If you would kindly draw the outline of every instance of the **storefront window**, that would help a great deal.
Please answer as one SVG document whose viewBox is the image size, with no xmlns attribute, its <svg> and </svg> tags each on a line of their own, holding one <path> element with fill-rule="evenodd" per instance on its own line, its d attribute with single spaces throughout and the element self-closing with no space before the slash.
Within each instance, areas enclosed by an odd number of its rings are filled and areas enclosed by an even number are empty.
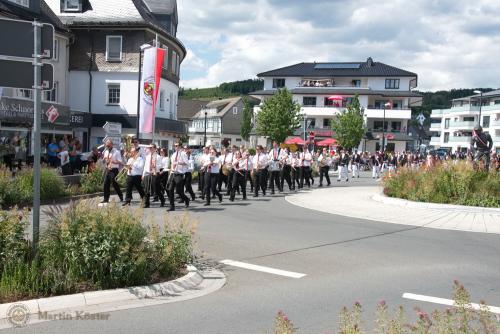
<svg viewBox="0 0 500 334">
<path fill-rule="evenodd" d="M 0 163 L 4 164 L 11 169 L 15 166 L 21 166 L 22 162 L 25 162 L 27 157 L 29 144 L 29 130 L 20 130 L 0 129 Z"/>
</svg>

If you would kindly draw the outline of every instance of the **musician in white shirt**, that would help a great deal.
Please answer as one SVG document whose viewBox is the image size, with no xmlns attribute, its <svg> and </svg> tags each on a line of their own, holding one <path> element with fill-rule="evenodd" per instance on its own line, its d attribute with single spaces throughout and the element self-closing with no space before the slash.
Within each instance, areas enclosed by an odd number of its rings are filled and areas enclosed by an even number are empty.
<svg viewBox="0 0 500 334">
<path fill-rule="evenodd" d="M 304 150 L 300 149 L 300 153 L 301 167 L 300 184 L 300 188 L 303 188 L 304 182 L 304 178 L 306 182 L 306 184 L 310 189 L 311 167 L 312 159 L 312 155 L 309 151 L 307 147 L 305 147 Z"/>
<path fill-rule="evenodd" d="M 168 178 L 170 167 L 170 159 L 168 156 L 168 150 L 164 148 L 161 148 L 159 152 L 160 152 L 160 156 L 159 161 L 161 162 L 160 167 L 159 177 L 161 185 L 162 193 L 166 191 Z M 158 199 L 156 196 L 155 198 L 156 202 Z"/>
<path fill-rule="evenodd" d="M 218 189 L 218 181 L 220 173 L 220 167 L 223 161 L 221 158 L 216 156 L 216 151 L 214 147 L 210 147 L 209 154 L 204 156 L 202 161 L 202 165 L 205 171 L 204 174 L 204 192 L 206 201 L 204 205 L 209 207 L 211 199 L 211 193 L 213 192 L 219 198 L 219 202 L 222 202 L 222 195 Z"/>
<path fill-rule="evenodd" d="M 271 194 L 275 194 L 275 185 L 279 192 L 282 192 L 281 184 L 280 179 L 280 165 L 279 165 L 281 158 L 282 153 L 281 149 L 276 141 L 273 141 L 273 147 L 270 151 L 268 155 L 269 161 L 269 166 L 270 178 L 269 185 L 271 190 Z"/>
<path fill-rule="evenodd" d="M 256 153 L 253 159 L 254 183 L 254 197 L 258 197 L 259 188 L 261 189 L 264 196 L 265 196 L 266 188 L 265 170 L 266 170 L 268 163 L 268 158 L 267 154 L 263 153 L 263 149 L 262 145 L 258 145 L 256 149 Z"/>
<path fill-rule="evenodd" d="M 121 154 L 119 150 L 113 147 L 112 141 L 108 139 L 105 143 L 106 148 L 103 154 L 103 159 L 106 167 L 104 183 L 103 187 L 104 197 L 103 201 L 100 203 L 108 203 L 110 196 L 110 188 L 112 184 L 121 201 L 123 201 L 123 195 L 119 185 L 115 178 L 118 175 L 120 166 L 122 163 L 122 158 Z"/>
<path fill-rule="evenodd" d="M 174 175 L 169 177 L 168 191 L 168 195 L 170 203 L 170 208 L 166 211 L 175 211 L 175 192 L 180 195 L 181 198 L 184 203 L 186 208 L 189 207 L 189 198 L 185 195 L 184 190 L 184 182 L 185 174 L 188 169 L 188 158 L 186 154 L 179 143 L 174 144 L 175 151 L 171 157 L 171 169 L 170 173 Z"/>
<path fill-rule="evenodd" d="M 132 191 L 134 187 L 135 187 L 143 201 L 145 193 L 141 183 L 144 166 L 144 160 L 138 151 L 133 147 L 130 151 L 130 157 L 127 162 L 125 168 L 127 169 L 126 190 L 125 201 L 123 206 L 130 205 L 132 198 Z"/>
<path fill-rule="evenodd" d="M 234 160 L 232 165 L 233 175 L 232 186 L 230 196 L 230 201 L 234 201 L 237 188 L 241 188 L 243 196 L 243 200 L 246 200 L 246 177 L 248 160 L 243 157 L 240 151 L 236 151 L 234 154 Z"/>
<path fill-rule="evenodd" d="M 158 155 L 156 145 L 152 144 L 145 158 L 145 163 L 143 173 L 143 179 L 145 190 L 144 204 L 143 207 L 148 209 L 150 206 L 150 197 L 154 190 L 155 193 L 158 197 L 161 203 L 161 207 L 165 206 L 165 199 L 161 185 L 161 179 L 158 177 L 161 169 L 161 157 Z"/>
<path fill-rule="evenodd" d="M 195 200 L 195 195 L 192 188 L 192 173 L 194 170 L 194 160 L 191 154 L 191 150 L 186 146 L 184 148 L 184 152 L 186 153 L 188 160 L 187 170 L 185 174 L 185 190 L 190 194 L 192 202 L 193 201 Z"/>
<path fill-rule="evenodd" d="M 324 176 L 327 182 L 327 186 L 330 186 L 331 182 L 329 176 L 329 171 L 331 164 L 331 160 L 330 155 L 327 148 L 323 148 L 321 153 L 318 159 L 320 174 L 319 187 L 323 187 L 323 178 Z"/>
<path fill-rule="evenodd" d="M 281 191 L 283 191 L 284 187 L 284 182 L 286 181 L 288 185 L 290 191 L 294 188 L 292 187 L 291 170 L 291 158 L 287 148 L 283 148 L 281 151 L 280 158 L 280 165 L 281 169 L 280 174 L 280 181 Z"/>
<path fill-rule="evenodd" d="M 203 153 L 199 156 L 198 161 L 198 165 L 200 166 L 199 170 L 198 185 L 198 191 L 201 192 L 201 197 L 203 201 L 205 198 L 205 185 L 204 183 L 205 179 L 205 175 L 206 169 L 203 165 L 204 162 L 209 154 L 209 147 L 207 146 L 203 148 Z"/>
</svg>

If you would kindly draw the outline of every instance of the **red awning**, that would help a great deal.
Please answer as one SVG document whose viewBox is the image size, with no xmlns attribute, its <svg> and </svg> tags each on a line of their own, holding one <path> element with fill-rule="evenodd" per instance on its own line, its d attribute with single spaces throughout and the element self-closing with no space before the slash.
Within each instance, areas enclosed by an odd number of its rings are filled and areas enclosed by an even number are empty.
<svg viewBox="0 0 500 334">
<path fill-rule="evenodd" d="M 335 139 L 331 138 L 327 138 L 327 139 L 320 141 L 315 144 L 318 146 L 331 146 L 336 144 L 338 142 Z"/>
<path fill-rule="evenodd" d="M 299 137 L 291 137 L 293 138 L 289 138 L 283 142 L 287 145 L 291 145 L 294 144 L 299 145 L 303 145 L 305 144 L 304 140 Z"/>
<path fill-rule="evenodd" d="M 329 100 L 336 101 L 341 101 L 343 100 L 343 96 L 337 95 L 333 95 L 331 97 L 330 95 L 327 99 Z"/>
</svg>

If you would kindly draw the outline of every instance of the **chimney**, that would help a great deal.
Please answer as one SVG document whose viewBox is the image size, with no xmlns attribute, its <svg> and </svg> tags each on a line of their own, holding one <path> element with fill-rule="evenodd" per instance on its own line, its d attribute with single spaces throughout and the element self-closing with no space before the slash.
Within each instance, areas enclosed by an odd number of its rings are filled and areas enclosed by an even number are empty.
<svg viewBox="0 0 500 334">
<path fill-rule="evenodd" d="M 372 67 L 373 65 L 373 59 L 370 57 L 369 57 L 366 62 L 368 67 Z"/>
</svg>

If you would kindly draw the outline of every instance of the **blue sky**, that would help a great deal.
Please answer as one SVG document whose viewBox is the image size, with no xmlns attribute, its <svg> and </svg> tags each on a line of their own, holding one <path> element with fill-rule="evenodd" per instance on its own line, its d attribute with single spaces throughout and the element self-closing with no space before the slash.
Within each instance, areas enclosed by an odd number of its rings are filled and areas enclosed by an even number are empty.
<svg viewBox="0 0 500 334">
<path fill-rule="evenodd" d="M 211 87 L 224 82 L 254 78 L 260 72 L 300 62 L 325 61 L 365 61 L 368 56 L 381 62 L 415 72 L 419 75 L 419 90 L 431 90 L 472 87 L 487 87 L 500 88 L 500 0 L 348 0 L 248 0 L 179 0 L 178 4 L 179 16 L 178 36 L 188 49 L 188 54 L 181 67 L 181 85 L 185 87 Z"/>
</svg>

